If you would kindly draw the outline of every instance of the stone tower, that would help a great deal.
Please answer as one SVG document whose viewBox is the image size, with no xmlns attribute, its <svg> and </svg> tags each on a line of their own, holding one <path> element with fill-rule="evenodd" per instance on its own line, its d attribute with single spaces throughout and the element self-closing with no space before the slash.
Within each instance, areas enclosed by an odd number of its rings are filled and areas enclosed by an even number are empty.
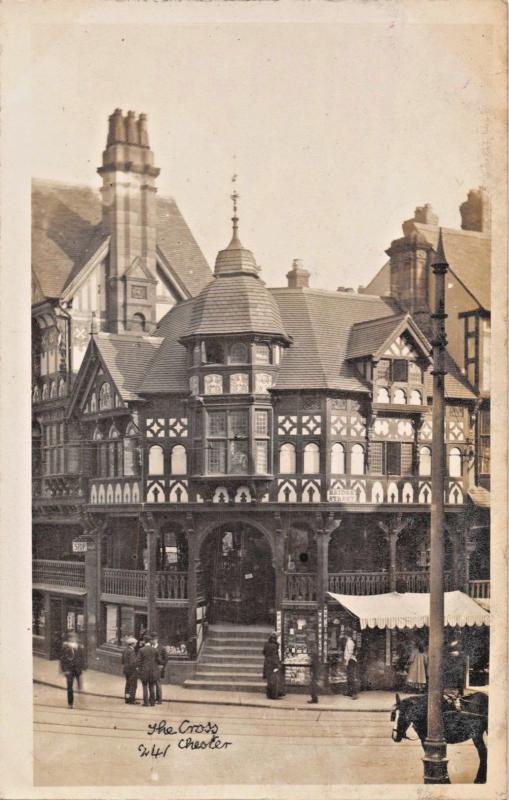
<svg viewBox="0 0 509 800">
<path fill-rule="evenodd" d="M 111 237 L 110 243 L 107 285 L 107 309 L 108 331 L 116 333 L 127 331 L 143 332 L 150 329 L 155 322 L 156 263 L 156 196 L 155 179 L 160 171 L 154 164 L 154 155 L 149 145 L 145 114 L 136 115 L 134 111 L 129 111 L 125 117 L 119 108 L 110 116 L 106 148 L 103 153 L 102 164 L 97 171 L 102 177 L 102 224 L 104 233 Z"/>
</svg>

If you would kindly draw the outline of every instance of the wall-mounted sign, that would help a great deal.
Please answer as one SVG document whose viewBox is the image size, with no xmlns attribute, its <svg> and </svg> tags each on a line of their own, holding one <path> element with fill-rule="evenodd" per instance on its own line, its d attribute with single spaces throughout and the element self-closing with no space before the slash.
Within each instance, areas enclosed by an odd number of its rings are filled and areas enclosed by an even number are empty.
<svg viewBox="0 0 509 800">
<path fill-rule="evenodd" d="M 95 541 L 91 538 L 85 537 L 73 540 L 72 545 L 72 551 L 75 553 L 82 553 L 91 552 L 95 551 L 96 547 Z"/>
<path fill-rule="evenodd" d="M 357 503 L 357 498 L 355 490 L 349 489 L 340 489 L 336 488 L 332 490 L 328 490 L 327 496 L 329 502 L 342 503 Z"/>
</svg>

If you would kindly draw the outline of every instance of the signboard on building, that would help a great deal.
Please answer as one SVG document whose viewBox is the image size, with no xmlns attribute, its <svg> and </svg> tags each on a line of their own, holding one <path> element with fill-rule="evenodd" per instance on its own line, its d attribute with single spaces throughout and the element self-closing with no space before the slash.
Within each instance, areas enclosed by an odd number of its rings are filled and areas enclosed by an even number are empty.
<svg viewBox="0 0 509 800">
<path fill-rule="evenodd" d="M 96 547 L 95 540 L 90 537 L 80 537 L 73 540 L 72 545 L 72 551 L 75 553 L 82 553 L 91 552 L 95 551 Z"/>
<path fill-rule="evenodd" d="M 352 489 L 336 488 L 328 490 L 327 495 L 329 502 L 340 503 L 356 503 L 357 501 L 356 491 Z"/>
</svg>

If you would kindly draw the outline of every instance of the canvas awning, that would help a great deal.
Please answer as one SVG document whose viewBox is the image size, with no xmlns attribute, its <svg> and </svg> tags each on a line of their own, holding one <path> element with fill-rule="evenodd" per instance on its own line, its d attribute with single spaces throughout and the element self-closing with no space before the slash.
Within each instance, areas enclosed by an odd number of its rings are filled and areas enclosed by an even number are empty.
<svg viewBox="0 0 509 800">
<path fill-rule="evenodd" d="M 395 592 L 375 595 L 359 596 L 339 594 L 328 592 L 329 596 L 359 619 L 361 629 L 370 628 L 421 628 L 429 623 L 429 613 L 430 597 L 428 593 L 399 593 Z M 488 624 L 490 620 L 489 613 L 466 594 L 460 591 L 453 591 L 444 593 L 444 616 L 446 625 L 459 627 Z"/>
<path fill-rule="evenodd" d="M 490 508 L 490 492 L 486 489 L 482 487 L 478 486 L 473 486 L 468 493 L 468 494 L 473 504 L 481 508 L 488 509 Z"/>
</svg>

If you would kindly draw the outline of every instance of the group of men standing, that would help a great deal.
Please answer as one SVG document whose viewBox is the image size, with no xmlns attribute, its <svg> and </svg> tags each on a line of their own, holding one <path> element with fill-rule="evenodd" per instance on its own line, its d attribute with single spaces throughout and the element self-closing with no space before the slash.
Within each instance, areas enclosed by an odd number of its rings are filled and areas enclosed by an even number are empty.
<svg viewBox="0 0 509 800">
<path fill-rule="evenodd" d="M 144 634 L 139 641 L 134 637 L 128 637 L 122 656 L 122 663 L 123 673 L 126 679 L 124 696 L 126 704 L 137 704 L 136 695 L 138 680 L 142 682 L 143 692 L 143 706 L 150 706 L 162 703 L 162 692 L 161 681 L 164 676 L 167 660 L 166 650 L 160 646 L 157 633 Z"/>
</svg>

